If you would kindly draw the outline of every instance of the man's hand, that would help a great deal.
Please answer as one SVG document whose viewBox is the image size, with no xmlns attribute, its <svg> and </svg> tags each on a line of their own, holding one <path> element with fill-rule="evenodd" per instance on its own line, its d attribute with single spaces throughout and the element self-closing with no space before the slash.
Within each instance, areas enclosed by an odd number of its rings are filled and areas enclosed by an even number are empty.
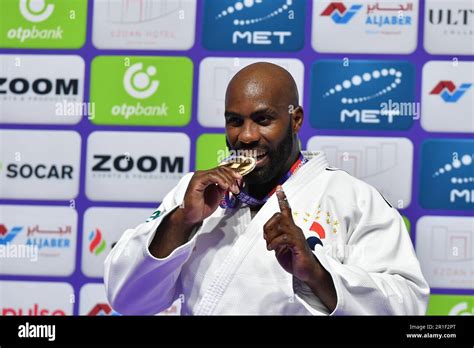
<svg viewBox="0 0 474 348">
<path fill-rule="evenodd" d="M 191 179 L 184 197 L 182 209 L 182 215 L 186 224 L 191 225 L 199 223 L 212 214 L 216 210 L 226 191 L 229 191 L 235 194 L 239 194 L 239 187 L 242 183 L 242 176 L 236 171 L 227 167 L 221 166 L 210 170 L 196 171 Z"/>
<path fill-rule="evenodd" d="M 202 171 L 196 171 L 191 179 L 184 197 L 183 205 L 166 217 L 158 227 L 154 237 L 149 246 L 149 250 L 152 255 L 158 258 L 164 258 L 170 255 L 173 250 L 187 242 L 194 227 L 201 222 L 215 211 L 227 190 L 237 195 L 242 181 L 242 176 L 232 169 L 225 167 L 218 167 L 213 169 Z"/>
<path fill-rule="evenodd" d="M 276 192 L 281 212 L 275 213 L 267 222 L 264 226 L 264 237 L 267 243 L 267 250 L 275 250 L 275 255 L 280 265 L 288 272 L 303 281 L 308 281 L 315 271 L 315 268 L 320 265 L 308 245 L 302 230 L 293 221 L 291 209 L 285 194 L 281 186 L 279 186 Z"/>
<path fill-rule="evenodd" d="M 293 221 L 291 209 L 285 194 L 281 186 L 279 186 L 276 192 L 281 212 L 274 214 L 267 222 L 264 226 L 264 237 L 267 243 L 267 250 L 275 250 L 275 254 L 279 263 L 286 271 L 307 284 L 314 294 L 319 297 L 331 313 L 336 308 L 337 302 L 337 293 L 331 275 L 327 272 L 314 255 L 308 245 L 302 230 Z"/>
</svg>

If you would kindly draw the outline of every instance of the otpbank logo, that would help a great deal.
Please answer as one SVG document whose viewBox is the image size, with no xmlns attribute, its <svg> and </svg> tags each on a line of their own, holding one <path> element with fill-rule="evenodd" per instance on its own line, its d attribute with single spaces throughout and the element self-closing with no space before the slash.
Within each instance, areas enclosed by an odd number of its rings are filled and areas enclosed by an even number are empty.
<svg viewBox="0 0 474 348">
<path fill-rule="evenodd" d="M 341 2 L 331 2 L 325 9 L 321 14 L 321 16 L 328 16 L 332 19 L 334 23 L 339 24 L 345 24 L 349 22 L 352 18 L 363 6 L 358 4 L 351 5 L 349 9 Z"/>
<path fill-rule="evenodd" d="M 473 162 L 474 150 L 474 140 L 462 139 L 437 139 L 425 141 L 422 146 L 422 158 L 420 178 L 420 204 L 425 208 L 456 209 L 474 209 L 474 166 Z"/>
<path fill-rule="evenodd" d="M 296 51 L 303 48 L 304 42 L 305 0 L 206 0 L 204 4 L 203 43 L 204 47 L 210 50 L 271 51 Z"/>
<path fill-rule="evenodd" d="M 362 60 L 352 60 L 346 64 L 340 60 L 323 60 L 314 62 L 312 67 L 311 82 L 312 86 L 311 90 L 313 105 L 310 116 L 310 123 L 313 128 L 334 129 L 401 130 L 409 129 L 412 125 L 414 119 L 419 118 L 418 104 L 414 102 L 414 69 L 411 63 L 402 61 Z"/>
<path fill-rule="evenodd" d="M 468 316 L 474 315 L 474 296 L 448 295 L 430 295 L 429 302 L 427 311 L 427 315 L 463 315 L 461 316 L 470 315 Z"/>
<path fill-rule="evenodd" d="M 102 56 L 94 59 L 92 63 L 91 92 L 91 100 L 96 106 L 96 117 L 91 121 L 97 124 L 104 124 L 162 126 L 183 126 L 190 122 L 191 113 L 193 64 L 190 59 L 182 57 L 138 57 Z"/>
<path fill-rule="evenodd" d="M 0 22 L 3 24 L 0 27 L 0 47 L 17 48 L 79 48 L 84 44 L 86 28 L 87 4 L 87 0 L 71 0 L 67 1 L 53 0 L 10 0 L 2 2 L 2 10 L 0 13 Z"/>
<path fill-rule="evenodd" d="M 454 103 L 458 101 L 466 92 L 472 85 L 472 83 L 463 83 L 459 86 L 456 86 L 454 82 L 448 80 L 446 81 L 441 81 L 437 83 L 435 87 L 431 90 L 430 94 L 435 95 L 439 95 L 444 102 L 450 103 Z"/>
</svg>

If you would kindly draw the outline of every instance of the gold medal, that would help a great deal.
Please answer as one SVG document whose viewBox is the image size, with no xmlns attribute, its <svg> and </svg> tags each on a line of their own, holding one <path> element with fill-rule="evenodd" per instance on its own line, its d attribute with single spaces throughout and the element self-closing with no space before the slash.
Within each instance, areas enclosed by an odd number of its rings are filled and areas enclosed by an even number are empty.
<svg viewBox="0 0 474 348">
<path fill-rule="evenodd" d="M 251 172 L 255 167 L 256 165 L 256 159 L 251 157 L 239 156 L 234 156 L 224 160 L 224 161 L 219 164 L 219 166 L 225 166 L 237 171 L 240 175 L 244 176 Z"/>
</svg>

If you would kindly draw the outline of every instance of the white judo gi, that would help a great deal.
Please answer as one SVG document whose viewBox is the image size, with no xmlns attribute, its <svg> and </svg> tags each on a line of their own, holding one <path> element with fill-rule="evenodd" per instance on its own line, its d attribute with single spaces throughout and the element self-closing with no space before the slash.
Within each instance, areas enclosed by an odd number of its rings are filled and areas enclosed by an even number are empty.
<svg viewBox="0 0 474 348">
<path fill-rule="evenodd" d="M 306 237 L 318 237 L 323 245 L 317 244 L 314 251 L 315 256 L 332 277 L 337 295 L 337 305 L 332 314 L 304 283 L 285 271 L 279 264 L 273 251 L 268 251 L 263 236 L 263 226 L 279 208 L 276 195 L 272 195 L 252 219 L 249 206 L 240 206 L 236 209 L 219 208 L 198 227 L 194 229 L 189 241 L 176 249 L 167 258 L 159 259 L 151 255 L 148 248 L 157 228 L 164 218 L 181 204 L 187 187 L 193 173 L 186 174 L 179 183 L 164 199 L 159 208 L 159 216 L 132 229 L 126 230 L 105 261 L 104 278 L 108 299 L 114 309 L 123 314 L 152 315 L 167 308 L 178 298 L 182 298 L 181 314 L 206 315 L 220 314 L 277 315 L 425 315 L 429 292 L 429 288 L 423 276 L 407 230 L 400 214 L 388 204 L 377 190 L 343 171 L 329 168 L 324 154 L 319 152 L 282 185 L 292 209 L 294 222 L 303 230 Z"/>
</svg>

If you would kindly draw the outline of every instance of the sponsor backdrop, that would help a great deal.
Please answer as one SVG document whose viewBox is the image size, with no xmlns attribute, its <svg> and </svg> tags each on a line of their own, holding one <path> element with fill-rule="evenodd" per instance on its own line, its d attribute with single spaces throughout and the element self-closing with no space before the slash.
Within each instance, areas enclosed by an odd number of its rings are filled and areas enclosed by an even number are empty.
<svg viewBox="0 0 474 348">
<path fill-rule="evenodd" d="M 306 117 L 300 138 L 303 149 L 325 151 L 331 163 L 374 185 L 404 216 L 426 277 L 433 289 L 427 314 L 474 315 L 474 109 L 474 3 L 470 0 L 381 0 L 377 1 L 275 0 L 2 0 L 0 6 L 0 315 L 119 315 L 108 306 L 102 281 L 104 259 L 125 230 L 147 220 L 168 191 L 190 170 L 210 168 L 225 156 L 224 119 L 224 92 L 229 79 L 241 68 L 255 61 L 270 61 L 287 68 L 295 78 Z M 180 299 L 164 314 L 179 314 Z"/>
</svg>

